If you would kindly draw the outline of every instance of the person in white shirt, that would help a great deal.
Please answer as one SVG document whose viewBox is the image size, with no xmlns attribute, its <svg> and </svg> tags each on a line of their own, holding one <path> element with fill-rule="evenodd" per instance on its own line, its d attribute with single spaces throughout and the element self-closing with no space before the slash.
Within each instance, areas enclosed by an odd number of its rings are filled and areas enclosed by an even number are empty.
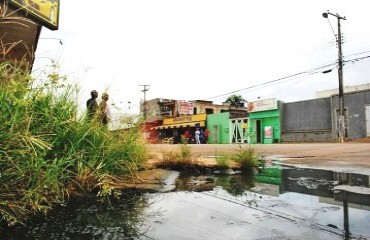
<svg viewBox="0 0 370 240">
<path fill-rule="evenodd" d="M 200 131 L 198 127 L 195 132 L 195 138 L 196 144 L 200 144 Z"/>
</svg>

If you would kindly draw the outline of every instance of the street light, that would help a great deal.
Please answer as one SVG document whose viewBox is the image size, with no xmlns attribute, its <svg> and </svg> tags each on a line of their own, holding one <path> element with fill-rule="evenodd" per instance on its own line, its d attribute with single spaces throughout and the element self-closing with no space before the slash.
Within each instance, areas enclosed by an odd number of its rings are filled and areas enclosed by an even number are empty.
<svg viewBox="0 0 370 240">
<path fill-rule="evenodd" d="M 343 92 L 343 70 L 342 51 L 342 47 L 341 49 L 342 41 L 341 30 L 340 25 L 340 21 L 341 19 L 346 20 L 346 18 L 342 17 L 338 14 L 334 14 L 327 11 L 326 13 L 322 13 L 323 18 L 328 18 L 329 14 L 337 18 L 338 33 L 337 36 L 335 36 L 338 43 L 338 69 L 339 91 L 339 113 L 337 129 L 338 131 L 340 143 L 344 143 L 345 127 L 344 107 Z"/>
</svg>

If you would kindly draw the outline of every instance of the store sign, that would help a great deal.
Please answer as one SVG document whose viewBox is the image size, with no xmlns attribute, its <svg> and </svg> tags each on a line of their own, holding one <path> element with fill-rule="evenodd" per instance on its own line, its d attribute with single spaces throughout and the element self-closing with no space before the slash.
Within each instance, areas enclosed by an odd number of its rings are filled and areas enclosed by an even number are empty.
<svg viewBox="0 0 370 240">
<path fill-rule="evenodd" d="M 178 100 L 177 103 L 177 110 L 178 114 L 183 115 L 189 115 L 193 114 L 193 109 L 194 105 L 193 102 L 190 102 L 182 100 Z"/>
<path fill-rule="evenodd" d="M 168 118 L 163 120 L 163 125 L 182 123 L 198 122 L 205 121 L 206 119 L 206 114 L 197 114 L 199 115 L 194 115 L 178 117 L 174 118 Z"/>
<path fill-rule="evenodd" d="M 244 118 L 248 117 L 248 112 L 244 110 L 229 109 L 231 110 L 229 110 L 230 114 L 230 119 L 239 118 Z"/>
<path fill-rule="evenodd" d="M 41 25 L 46 27 L 52 30 L 57 30 L 58 28 L 59 14 L 59 10 L 60 0 L 9 0 L 10 4 L 17 9 L 19 9 L 21 13 L 40 24 Z"/>
<path fill-rule="evenodd" d="M 277 99 L 264 99 L 266 100 L 262 100 L 251 102 L 250 101 L 247 105 L 248 112 L 256 112 L 263 111 L 274 110 L 278 108 L 277 101 Z"/>
</svg>

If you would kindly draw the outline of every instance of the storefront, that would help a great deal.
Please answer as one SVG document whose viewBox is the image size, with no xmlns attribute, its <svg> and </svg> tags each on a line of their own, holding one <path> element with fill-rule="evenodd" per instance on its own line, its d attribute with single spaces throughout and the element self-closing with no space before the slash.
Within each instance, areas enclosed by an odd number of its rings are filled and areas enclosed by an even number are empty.
<svg viewBox="0 0 370 240">
<path fill-rule="evenodd" d="M 266 99 L 248 103 L 249 119 L 249 129 L 250 143 L 261 143 L 265 144 L 276 143 L 281 141 L 281 134 L 280 111 L 280 102 L 277 101 L 277 99 Z"/>
<path fill-rule="evenodd" d="M 185 137 L 188 141 L 188 143 L 194 143 L 194 133 L 197 127 L 199 128 L 202 134 L 201 142 L 205 143 L 206 139 L 206 136 L 204 136 L 206 128 L 205 129 L 206 124 L 207 116 L 206 114 L 199 114 L 195 115 L 192 115 L 170 118 L 163 119 L 163 125 L 152 128 L 152 130 L 158 131 L 158 143 L 181 143 L 181 136 Z"/>
<path fill-rule="evenodd" d="M 216 114 L 209 115 L 207 118 L 207 128 L 210 132 L 209 137 L 209 143 L 219 144 L 242 143 L 249 143 L 248 126 L 248 112 L 244 110 L 230 110 L 227 112 Z"/>
</svg>

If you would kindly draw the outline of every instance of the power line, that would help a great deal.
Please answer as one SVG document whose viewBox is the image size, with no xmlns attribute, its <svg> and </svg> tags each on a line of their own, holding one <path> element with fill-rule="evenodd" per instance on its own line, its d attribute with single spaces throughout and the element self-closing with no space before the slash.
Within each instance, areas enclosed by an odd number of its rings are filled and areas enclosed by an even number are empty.
<svg viewBox="0 0 370 240">
<path fill-rule="evenodd" d="M 325 70 L 329 72 L 335 68 L 336 68 L 337 62 L 333 63 L 330 63 L 317 67 L 313 69 L 294 74 L 284 77 L 273 80 L 259 84 L 244 88 L 212 97 L 207 98 L 204 100 L 216 100 L 229 95 L 237 93 L 243 92 L 254 89 L 259 87 L 263 87 L 267 85 L 269 86 L 277 84 L 284 82 L 293 80 L 309 76 L 320 73 L 320 74 L 323 73 L 322 69 L 327 69 Z M 352 63 L 360 61 L 366 59 L 370 58 L 370 54 L 366 56 L 360 57 L 344 60 L 343 63 L 351 62 Z M 362 54 L 370 52 L 370 51 L 364 51 L 359 53 L 353 54 L 346 56 L 353 56 Z"/>
<path fill-rule="evenodd" d="M 330 63 L 332 64 L 327 64 L 316 68 L 311 70 L 301 72 L 284 77 L 273 80 L 259 84 L 254 85 L 252 86 L 240 89 L 231 92 L 204 99 L 207 100 L 216 99 L 227 96 L 228 95 L 233 94 L 247 90 L 250 90 L 259 87 L 261 87 L 266 85 L 277 84 L 280 82 L 287 81 L 295 79 L 306 76 L 312 75 L 317 73 L 321 73 L 321 70 L 320 72 L 316 72 L 320 69 L 327 68 L 332 66 L 336 64 L 337 63 Z M 302 77 L 303 74 L 307 74 L 303 76 Z M 289 79 L 292 78 L 294 79 Z"/>
</svg>

